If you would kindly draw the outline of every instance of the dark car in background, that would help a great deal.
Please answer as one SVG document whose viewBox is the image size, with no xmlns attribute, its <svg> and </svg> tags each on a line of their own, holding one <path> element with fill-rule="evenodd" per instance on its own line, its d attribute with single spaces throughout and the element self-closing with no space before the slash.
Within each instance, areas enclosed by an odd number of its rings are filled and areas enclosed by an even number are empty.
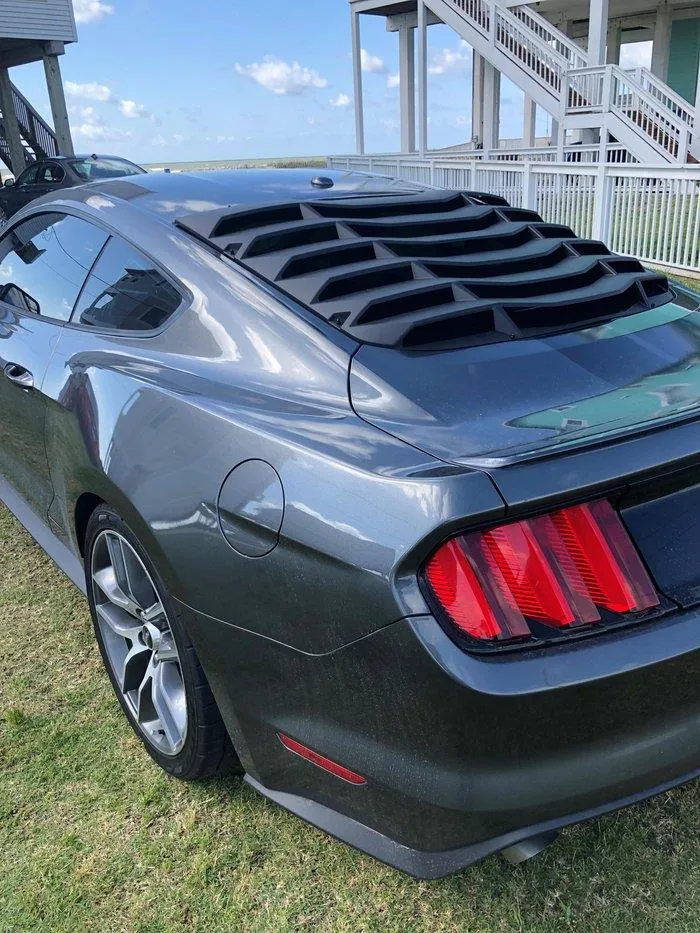
<svg viewBox="0 0 700 933">
<path fill-rule="evenodd" d="M 700 298 L 633 260 L 491 195 L 437 190 L 360 174 L 296 170 L 134 176 L 60 191 L 23 209 L 0 235 L 0 497 L 88 598 L 100 651 L 123 712 L 151 756 L 170 775 L 191 780 L 239 768 L 251 787 L 331 834 L 415 876 L 437 878 L 498 850 L 519 861 L 540 850 L 559 828 L 648 797 L 700 774 Z"/>
<path fill-rule="evenodd" d="M 144 174 L 146 170 L 122 157 L 92 154 L 93 155 L 59 156 L 38 160 L 30 165 L 15 179 L 7 178 L 0 190 L 0 224 L 37 197 L 60 190 L 93 181 Z"/>
</svg>

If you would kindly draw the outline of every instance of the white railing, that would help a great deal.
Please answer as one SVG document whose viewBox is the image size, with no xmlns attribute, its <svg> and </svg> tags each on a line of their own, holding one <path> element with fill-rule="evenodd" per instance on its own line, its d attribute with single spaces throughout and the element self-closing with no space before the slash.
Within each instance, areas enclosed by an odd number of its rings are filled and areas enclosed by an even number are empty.
<svg viewBox="0 0 700 933">
<path fill-rule="evenodd" d="M 606 70 L 605 66 L 598 67 L 587 67 L 569 71 L 567 75 L 566 88 L 566 113 L 597 112 L 602 112 L 604 108 L 604 89 Z"/>
<path fill-rule="evenodd" d="M 676 93 L 667 85 L 646 68 L 639 68 L 626 72 L 633 75 L 637 83 L 651 96 L 655 98 L 664 109 L 676 114 L 680 121 L 692 128 L 695 118 L 695 110 L 686 100 Z"/>
<path fill-rule="evenodd" d="M 511 14 L 525 24 L 530 31 L 539 37 L 541 42 L 551 48 L 567 61 L 568 70 L 586 67 L 588 61 L 585 50 L 573 40 L 555 27 L 546 19 L 527 6 L 518 6 L 510 9 Z"/>
<path fill-rule="evenodd" d="M 566 75 L 565 114 L 594 113 L 613 113 L 632 127 L 643 139 L 660 153 L 682 163 L 686 161 L 691 143 L 695 115 L 692 107 L 646 69 L 624 70 L 613 64 L 572 70 Z"/>
<path fill-rule="evenodd" d="M 642 68 L 627 72 L 615 65 L 589 67 L 585 50 L 525 4 L 507 8 L 496 0 L 443 0 L 446 4 L 487 41 L 560 102 L 565 114 L 614 113 L 632 127 L 642 139 L 660 154 L 673 161 L 684 163 L 690 152 L 695 113 L 692 107 L 648 70 Z"/>
<path fill-rule="evenodd" d="M 700 269 L 700 166 L 661 166 L 576 164 L 527 161 L 505 162 L 481 160 L 423 159 L 401 156 L 329 157 L 328 167 L 371 171 L 426 184 L 455 189 L 488 191 L 505 197 L 512 205 L 536 210 L 546 221 L 569 225 L 578 235 L 603 240 L 615 251 L 636 257 L 643 261 L 695 272 Z"/>
<path fill-rule="evenodd" d="M 560 91 L 566 72 L 571 69 L 581 67 L 587 63 L 583 50 L 539 15 L 522 6 L 511 10 L 501 6 L 494 0 L 445 0 L 464 20 L 556 98 L 560 96 Z"/>
</svg>

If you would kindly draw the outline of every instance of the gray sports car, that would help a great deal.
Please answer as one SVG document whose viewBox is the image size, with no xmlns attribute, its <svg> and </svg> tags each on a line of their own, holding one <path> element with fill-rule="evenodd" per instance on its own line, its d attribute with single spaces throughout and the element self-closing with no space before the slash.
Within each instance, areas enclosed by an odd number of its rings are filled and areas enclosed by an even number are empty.
<svg viewBox="0 0 700 933">
<path fill-rule="evenodd" d="M 154 760 L 170 774 L 189 780 L 239 768 L 253 787 L 321 828 L 414 875 L 435 878 L 498 850 L 518 861 L 541 849 L 560 827 L 635 801 L 700 774 L 700 482 L 700 334 L 697 297 L 636 262 L 492 195 L 436 190 L 355 173 L 241 172 L 139 176 L 66 189 L 23 208 L 0 236 L 0 496 L 88 599 L 104 664 L 125 715 Z"/>
</svg>

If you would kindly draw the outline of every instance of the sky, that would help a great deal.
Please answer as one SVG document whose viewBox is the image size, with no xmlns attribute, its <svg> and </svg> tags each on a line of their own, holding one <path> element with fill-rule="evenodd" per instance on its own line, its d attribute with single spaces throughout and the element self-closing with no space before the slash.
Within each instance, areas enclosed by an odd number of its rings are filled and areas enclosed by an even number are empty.
<svg viewBox="0 0 700 933">
<path fill-rule="evenodd" d="M 60 59 L 76 151 L 118 153 L 142 163 L 351 153 L 355 150 L 349 8 L 346 0 L 258 0 L 257 4 L 238 0 L 211 0 L 202 6 L 180 0 L 74 0 L 79 39 Z M 446 25 L 428 28 L 428 85 L 429 147 L 436 148 L 467 142 L 471 137 L 471 49 Z M 390 152 L 399 150 L 398 36 L 385 30 L 383 17 L 361 16 L 366 139 L 367 151 Z M 43 115 L 50 116 L 42 65 L 37 63 L 12 69 L 13 80 Z M 501 93 L 501 136 L 522 136 L 522 93 L 504 78 Z M 649 43 L 623 47 L 624 64 L 647 64 Z M 548 133 L 546 114 L 538 113 L 538 133 Z"/>
</svg>

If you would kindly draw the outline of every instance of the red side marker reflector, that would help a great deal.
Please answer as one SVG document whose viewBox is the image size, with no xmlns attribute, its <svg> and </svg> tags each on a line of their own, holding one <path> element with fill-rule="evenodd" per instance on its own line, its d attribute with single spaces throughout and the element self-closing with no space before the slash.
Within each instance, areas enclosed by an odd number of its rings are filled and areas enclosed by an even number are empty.
<svg viewBox="0 0 700 933">
<path fill-rule="evenodd" d="M 278 733 L 278 737 L 282 743 L 288 750 L 339 778 L 354 785 L 362 785 L 367 783 L 365 778 L 320 754 L 282 733 Z"/>
</svg>

